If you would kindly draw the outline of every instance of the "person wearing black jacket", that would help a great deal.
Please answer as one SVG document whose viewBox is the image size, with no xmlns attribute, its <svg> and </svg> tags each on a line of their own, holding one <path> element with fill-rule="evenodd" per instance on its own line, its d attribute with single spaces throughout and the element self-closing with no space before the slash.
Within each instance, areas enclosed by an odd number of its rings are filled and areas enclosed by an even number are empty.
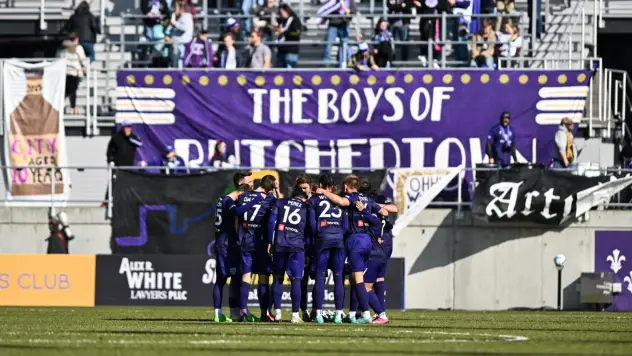
<svg viewBox="0 0 632 356">
<path fill-rule="evenodd" d="M 387 4 L 392 35 L 395 41 L 409 41 L 409 30 L 410 18 L 405 16 L 411 15 L 414 5 L 411 0 L 389 0 Z M 400 46 L 401 60 L 406 62 L 408 59 L 408 44 L 403 44 L 403 45 L 395 45 L 396 48 Z"/>
<path fill-rule="evenodd" d="M 225 68 L 222 64 L 227 62 L 222 62 L 221 55 L 226 53 L 227 51 L 225 43 L 225 38 L 228 33 L 232 34 L 232 42 L 239 59 L 242 57 L 243 53 L 243 47 L 244 35 L 239 23 L 233 18 L 229 18 L 226 23 L 225 31 L 219 36 L 218 41 L 218 46 L 214 56 L 214 62 L 216 67 Z M 243 60 L 238 60 L 238 67 L 243 67 Z"/>
<path fill-rule="evenodd" d="M 282 4 L 279 9 L 281 21 L 276 30 L 279 44 L 275 67 L 280 68 L 296 68 L 298 60 L 299 46 L 296 42 L 299 42 L 301 37 L 302 25 L 300 19 L 287 4 Z M 291 43 L 287 44 L 284 44 L 286 41 Z"/>
<path fill-rule="evenodd" d="M 112 135 L 107 148 L 107 159 L 108 163 L 113 163 L 117 166 L 135 166 L 136 150 L 137 148 L 142 146 L 142 142 L 132 131 L 132 127 L 130 122 L 126 121 L 122 123 L 122 128 L 117 132 Z"/>
<path fill-rule="evenodd" d="M 164 0 L 142 0 L 141 7 L 142 14 L 146 15 L 147 17 L 143 19 L 145 30 L 144 34 L 148 41 L 154 41 L 162 39 L 164 36 L 165 24 L 171 17 L 171 11 L 166 1 Z"/>
<path fill-rule="evenodd" d="M 433 41 L 432 50 L 434 65 L 436 68 L 441 57 L 443 45 L 437 42 L 442 41 L 441 34 L 441 25 L 442 27 L 440 16 L 443 13 L 452 13 L 452 9 L 456 3 L 456 0 L 413 0 L 413 4 L 418 8 L 416 13 L 423 15 L 432 15 L 436 16 L 435 18 L 429 17 L 424 17 L 420 19 L 420 25 L 421 41 Z M 428 45 L 425 44 L 421 46 L 421 56 L 422 62 L 427 61 L 426 56 L 428 52 Z M 447 38 L 443 40 L 449 40 Z"/>
<path fill-rule="evenodd" d="M 87 57 L 93 62 L 95 57 L 94 45 L 96 41 L 96 37 L 100 32 L 100 30 L 95 17 L 90 11 L 89 5 L 87 1 L 82 1 L 76 9 L 74 13 L 66 24 L 65 29 L 67 33 L 76 33 L 79 39 L 79 43 L 83 48 Z"/>
</svg>

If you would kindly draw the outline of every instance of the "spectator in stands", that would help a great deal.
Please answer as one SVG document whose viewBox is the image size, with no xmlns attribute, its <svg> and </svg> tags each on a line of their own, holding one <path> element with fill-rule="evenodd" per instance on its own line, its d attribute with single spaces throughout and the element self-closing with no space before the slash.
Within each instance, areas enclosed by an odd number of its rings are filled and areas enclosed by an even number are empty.
<svg viewBox="0 0 632 356">
<path fill-rule="evenodd" d="M 542 0 L 528 0 L 528 11 L 527 9 L 529 20 L 529 33 L 533 33 L 534 29 L 533 28 L 533 7 L 535 4 L 536 26 L 535 32 L 537 39 L 541 39 L 541 34 L 543 31 L 543 25 L 541 11 L 542 13 Z"/>
<path fill-rule="evenodd" d="M 279 8 L 279 12 L 281 20 L 276 29 L 276 33 L 278 36 L 278 51 L 276 59 L 276 68 L 296 68 L 298 60 L 299 46 L 296 42 L 299 42 L 301 38 L 302 26 L 301 20 L 287 4 L 282 4 Z M 286 41 L 292 43 L 288 44 L 285 44 Z"/>
<path fill-rule="evenodd" d="M 375 29 L 374 42 L 376 42 L 376 47 L 375 52 L 374 59 L 378 67 L 383 68 L 390 68 L 393 55 L 393 51 L 392 36 L 388 28 L 388 21 L 384 18 L 380 18 L 377 24 Z"/>
<path fill-rule="evenodd" d="M 370 52 L 368 44 L 362 41 L 358 46 L 358 50 L 354 56 L 353 54 L 349 67 L 350 67 L 360 71 L 367 71 L 372 70 L 376 71 L 380 69 L 379 68 L 375 61 L 374 56 Z"/>
<path fill-rule="evenodd" d="M 144 32 L 145 38 L 149 41 L 161 41 L 164 37 L 164 31 L 165 29 L 164 22 L 171 17 L 171 11 L 165 0 L 142 0 L 141 7 L 142 12 L 148 17 L 143 19 L 144 25 Z M 154 47 L 159 50 L 163 47 Z"/>
<path fill-rule="evenodd" d="M 270 49 L 267 45 L 262 42 L 262 36 L 260 32 L 256 30 L 252 30 L 250 36 L 250 45 L 248 48 L 246 66 L 246 68 L 259 69 L 267 69 L 271 67 L 271 63 L 272 53 Z"/>
<path fill-rule="evenodd" d="M 255 4 L 253 0 L 242 0 L 241 5 L 241 11 L 245 16 L 249 16 L 252 12 L 253 5 L 258 4 L 259 6 L 263 6 L 263 0 L 258 0 Z M 252 29 L 252 23 L 249 18 L 245 18 L 247 19 L 244 19 L 244 26 L 246 30 L 247 34 L 248 32 L 249 34 Z"/>
<path fill-rule="evenodd" d="M 387 4 L 389 12 L 389 20 L 391 27 L 394 41 L 409 41 L 409 30 L 410 18 L 404 16 L 411 15 L 413 5 L 411 0 L 389 0 Z M 408 61 L 408 45 L 396 45 L 396 49 L 398 46 L 401 54 L 401 61 Z"/>
<path fill-rule="evenodd" d="M 329 15 L 325 17 L 328 21 L 326 41 L 327 42 L 323 59 L 324 62 L 330 62 L 331 58 L 330 58 L 334 43 L 338 40 L 339 45 L 338 54 L 338 62 L 340 67 L 342 67 L 346 61 L 346 56 L 345 49 L 349 39 L 349 25 L 352 19 L 351 15 L 355 14 L 356 9 L 354 0 L 339 0 L 337 4 L 332 7 L 334 9 Z"/>
<path fill-rule="evenodd" d="M 174 147 L 170 145 L 166 147 L 164 155 L 155 161 L 148 164 L 148 166 L 153 167 L 161 167 L 160 173 L 166 175 L 185 175 L 191 173 L 186 163 L 183 158 L 176 154 Z"/>
<path fill-rule="evenodd" d="M 551 161 L 549 166 L 553 168 L 568 168 L 575 162 L 578 156 L 578 151 L 574 142 L 573 127 L 574 129 L 573 121 L 569 118 L 563 118 L 557 131 L 554 138 L 555 146 Z"/>
<path fill-rule="evenodd" d="M 500 31 L 503 20 L 503 14 L 512 15 L 515 10 L 515 0 L 497 0 L 496 5 L 497 13 L 496 32 Z"/>
<path fill-rule="evenodd" d="M 123 167 L 124 166 L 135 166 L 136 152 L 137 148 L 142 146 L 142 141 L 133 133 L 132 124 L 128 121 L 123 121 L 120 130 L 113 134 L 108 144 L 107 151 L 107 159 L 108 163 L 114 163 L 115 166 Z"/>
<path fill-rule="evenodd" d="M 223 45 L 219 46 L 219 49 L 215 57 L 215 66 L 219 68 L 230 69 L 235 69 L 239 67 L 241 63 L 240 58 L 240 54 L 237 50 L 234 45 L 235 39 L 233 32 L 225 32 L 223 38 Z"/>
<path fill-rule="evenodd" d="M 277 13 L 278 11 L 275 0 L 267 0 L 266 4 L 253 11 L 253 15 L 257 17 L 255 24 L 255 28 L 259 30 L 262 33 L 264 42 L 271 42 L 274 40 L 275 26 Z"/>
<path fill-rule="evenodd" d="M 178 3 L 175 11 L 170 22 L 173 27 L 172 30 L 171 37 L 165 37 L 166 41 L 172 43 L 172 50 L 171 52 L 172 66 L 182 68 L 182 59 L 185 45 L 193 40 L 194 30 L 193 18 L 190 12 L 188 5 Z"/>
<path fill-rule="evenodd" d="M 516 149 L 516 139 L 514 131 L 510 124 L 510 113 L 504 111 L 500 118 L 500 123 L 491 128 L 488 134 L 486 148 L 486 152 L 489 158 L 489 162 L 492 164 L 496 164 L 502 167 L 506 167 L 510 166 L 512 156 L 515 162 L 517 162 Z"/>
<path fill-rule="evenodd" d="M 444 40 L 448 40 L 448 38 L 444 39 L 441 38 L 441 30 L 442 26 L 440 16 L 443 13 L 451 13 L 453 8 L 457 0 L 414 0 L 413 3 L 417 9 L 417 13 L 427 16 L 420 19 L 420 32 L 422 41 L 433 41 L 431 48 L 434 68 L 439 68 L 438 59 L 440 59 L 443 46 L 440 42 Z M 428 60 L 425 55 L 428 53 L 428 45 L 421 45 L 421 54 L 419 58 L 422 62 L 422 66 L 428 66 Z M 431 15 L 434 17 L 427 17 Z"/>
<path fill-rule="evenodd" d="M 70 99 L 70 106 L 66 113 L 73 114 L 79 114 L 80 112 L 76 105 L 77 91 L 81 78 L 85 76 L 88 60 L 82 47 L 79 43 L 79 39 L 76 33 L 71 33 L 68 38 L 63 41 L 63 48 L 58 52 L 57 57 L 66 60 L 66 78 L 65 97 Z"/>
<path fill-rule="evenodd" d="M 225 32 L 222 33 L 218 39 L 219 44 L 217 49 L 216 56 L 216 63 L 220 60 L 217 57 L 220 53 L 224 52 L 224 39 L 227 32 L 232 34 L 233 45 L 239 53 L 241 48 L 242 48 L 239 42 L 244 42 L 244 37 L 243 32 L 238 22 L 233 18 L 229 18 L 226 22 Z"/>
<path fill-rule="evenodd" d="M 499 51 L 499 55 L 504 58 L 519 57 L 522 45 L 522 39 L 518 32 L 517 26 L 510 21 L 505 24 L 505 33 L 498 33 L 498 41 L 503 43 Z M 505 64 L 510 67 L 514 67 L 516 63 L 512 62 L 509 62 Z"/>
<path fill-rule="evenodd" d="M 214 60 L 212 42 L 208 37 L 206 30 L 200 30 L 195 38 L 184 46 L 183 65 L 186 68 L 208 68 L 213 67 L 213 62 Z"/>
<path fill-rule="evenodd" d="M 228 164 L 227 145 L 223 140 L 218 140 L 215 146 L 214 152 L 213 156 L 209 159 L 209 166 L 219 168 L 223 167 L 226 164 Z"/>
<path fill-rule="evenodd" d="M 486 17 L 483 21 L 483 28 L 480 33 L 473 36 L 473 41 L 479 43 L 473 43 L 471 47 L 471 67 L 479 67 L 494 68 L 494 64 L 495 42 L 497 42 L 496 35 L 492 27 L 492 21 Z"/>
<path fill-rule="evenodd" d="M 65 28 L 68 33 L 76 33 L 79 39 L 79 43 L 90 60 L 90 62 L 94 62 L 95 56 L 94 45 L 96 41 L 96 37 L 100 30 L 95 17 L 90 11 L 88 2 L 82 1 L 76 9 L 74 13 L 70 18 Z"/>
</svg>

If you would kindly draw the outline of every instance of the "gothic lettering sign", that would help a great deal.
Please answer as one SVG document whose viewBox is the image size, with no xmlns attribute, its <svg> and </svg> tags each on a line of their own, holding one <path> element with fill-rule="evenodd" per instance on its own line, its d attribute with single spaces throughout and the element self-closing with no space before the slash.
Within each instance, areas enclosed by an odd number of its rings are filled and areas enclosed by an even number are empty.
<svg viewBox="0 0 632 356">
<path fill-rule="evenodd" d="M 492 173 L 483 180 L 479 181 L 474 194 L 473 211 L 475 215 L 489 221 L 529 221 L 538 223 L 559 225 L 573 220 L 598 205 L 608 202 L 612 196 L 632 183 L 632 177 L 628 176 L 620 177 L 613 176 L 585 177 L 566 172 L 550 170 L 542 167 L 525 167 L 513 168 Z"/>
</svg>

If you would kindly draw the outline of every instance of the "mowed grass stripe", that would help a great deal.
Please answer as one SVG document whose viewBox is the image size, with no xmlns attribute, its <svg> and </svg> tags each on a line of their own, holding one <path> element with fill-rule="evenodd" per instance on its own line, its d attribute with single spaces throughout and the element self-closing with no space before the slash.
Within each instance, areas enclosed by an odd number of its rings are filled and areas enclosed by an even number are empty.
<svg viewBox="0 0 632 356">
<path fill-rule="evenodd" d="M 446 355 L 469 354 L 628 355 L 632 342 L 632 315 L 607 313 L 511 312 L 388 311 L 393 323 L 386 325 L 330 325 L 277 323 L 273 324 L 216 324 L 210 321 L 210 310 L 201 308 L 135 308 L 113 307 L 83 308 L 12 308 L 0 308 L 0 355 L 110 355 L 114 354 L 137 355 L 193 355 L 208 351 L 240 354 L 317 353 L 353 355 L 370 352 L 407 355 L 416 354 L 441 354 Z"/>
</svg>

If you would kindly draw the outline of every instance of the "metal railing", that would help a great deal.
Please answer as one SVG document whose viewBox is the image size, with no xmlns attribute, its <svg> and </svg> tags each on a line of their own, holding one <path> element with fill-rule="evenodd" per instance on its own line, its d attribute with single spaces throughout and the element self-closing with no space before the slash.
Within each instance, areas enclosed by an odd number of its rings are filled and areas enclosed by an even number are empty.
<svg viewBox="0 0 632 356">
<path fill-rule="evenodd" d="M 628 86 L 632 84 L 626 70 L 621 70 L 609 69 L 605 69 L 604 74 L 604 79 L 606 90 L 606 95 L 604 98 L 603 105 L 606 117 L 613 119 L 608 121 L 608 134 L 612 131 L 611 123 L 614 122 L 621 126 L 616 128 L 615 134 L 619 138 L 624 138 L 626 135 L 626 122 L 627 112 L 632 106 L 627 106 L 631 103 L 627 94 Z"/>
<path fill-rule="evenodd" d="M 111 218 L 113 206 L 113 181 L 116 177 L 116 172 L 120 170 L 154 172 L 159 171 L 165 167 L 149 167 L 131 166 L 127 167 L 103 166 L 45 166 L 0 166 L 0 168 L 6 171 L 18 169 L 37 169 L 50 171 L 57 170 L 78 172 L 95 171 L 104 171 L 106 181 L 101 183 L 106 185 L 95 185 L 93 181 L 83 183 L 89 184 L 95 198 L 83 198 L 73 197 L 72 189 L 64 196 L 55 193 L 56 179 L 54 174 L 50 174 L 51 193 L 48 198 L 44 193 L 41 199 L 37 200 L 27 197 L 13 196 L 9 197 L 8 193 L 0 199 L 0 203 L 11 206 L 48 207 L 54 215 L 57 209 L 65 207 L 96 207 L 105 204 L 107 205 L 106 217 Z M 454 208 L 458 213 L 472 205 L 471 198 L 476 188 L 476 172 L 494 172 L 504 170 L 500 168 L 455 168 L 460 170 L 453 184 L 445 188 L 444 193 L 457 190 L 455 200 L 433 201 L 428 207 Z M 548 168 L 553 170 L 570 172 L 580 175 L 594 176 L 614 174 L 620 175 L 632 174 L 632 169 L 625 169 L 618 167 L 605 168 L 601 167 L 597 168 L 592 166 L 580 169 L 576 167 L 563 169 Z M 616 194 L 605 208 L 632 208 L 632 187 L 629 187 L 630 194 L 623 203 L 621 194 Z M 238 167 L 226 168 L 206 167 L 195 168 L 201 174 L 226 169 L 276 170 L 287 172 L 288 168 Z M 357 172 L 376 170 L 368 167 L 336 168 L 320 167 L 319 171 L 332 171 L 332 173 L 349 173 L 353 170 Z M 309 171 L 315 170 L 307 167 L 294 167 L 288 170 Z M 399 168 L 386 168 L 388 173 Z M 469 178 L 466 185 L 466 174 Z M 464 197 L 464 192 L 468 197 Z M 97 194 L 101 198 L 96 198 Z M 408 170 L 411 168 L 402 168 Z M 594 173 L 589 175 L 585 173 Z"/>
</svg>

